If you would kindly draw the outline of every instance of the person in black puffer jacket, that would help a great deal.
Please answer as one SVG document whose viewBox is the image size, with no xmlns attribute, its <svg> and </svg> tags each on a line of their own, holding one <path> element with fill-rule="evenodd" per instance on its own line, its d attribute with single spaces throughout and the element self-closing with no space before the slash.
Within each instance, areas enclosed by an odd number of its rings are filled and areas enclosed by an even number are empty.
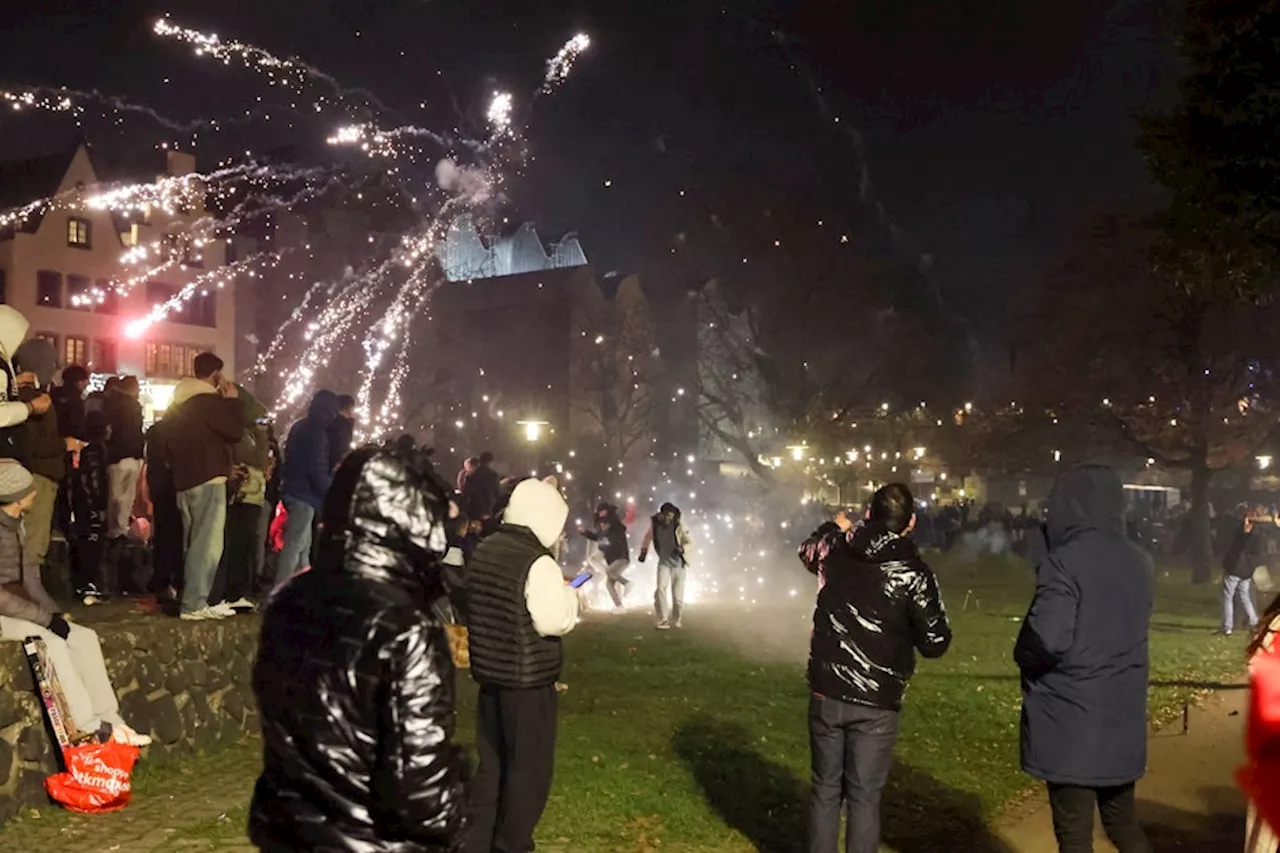
<svg viewBox="0 0 1280 853">
<path fill-rule="evenodd" d="M 881 794 L 891 766 L 904 693 L 915 668 L 915 652 L 934 659 L 948 651 L 952 636 L 935 576 L 908 535 L 915 525 L 914 500 L 906 485 L 891 483 L 874 494 L 866 523 L 855 526 L 842 512 L 822 527 L 800 547 L 799 554 L 805 566 L 819 577 L 819 591 L 814 615 L 808 678 L 812 694 L 809 715 L 813 788 L 809 822 L 809 850 L 813 853 L 832 853 L 837 849 L 842 795 L 849 811 L 847 853 L 875 853 L 879 848 Z"/>
<path fill-rule="evenodd" d="M 1092 850 L 1095 807 L 1111 840 L 1122 853 L 1145 853 L 1151 849 L 1135 812 L 1135 783 L 1145 772 L 1147 736 L 1148 634 L 1154 596 L 1153 561 L 1125 534 L 1123 485 L 1115 471 L 1103 465 L 1078 465 L 1059 475 L 1049 496 L 1048 553 L 1038 564 L 1035 594 L 1013 652 L 1022 680 L 1021 758 L 1024 771 L 1047 784 L 1055 831 L 1061 851 Z"/>
<path fill-rule="evenodd" d="M 616 506 L 603 502 L 596 507 L 596 530 L 580 529 L 580 534 L 598 546 L 597 557 L 591 560 L 594 565 L 593 574 L 605 573 L 607 579 L 607 588 L 616 608 L 622 608 L 624 597 L 631 583 L 624 575 L 630 566 L 630 556 L 627 529 L 620 516 Z"/>
<path fill-rule="evenodd" d="M 446 524 L 453 507 L 444 484 L 421 458 L 365 447 L 349 454 L 336 473 L 322 510 L 324 536 L 316 566 L 293 577 L 274 593 L 265 613 L 252 683 L 262 719 L 265 764 L 253 795 L 249 824 L 251 841 L 268 853 L 316 850 L 351 853 L 449 853 L 457 850 L 465 818 L 464 757 L 454 743 L 454 669 L 445 632 L 432 613 L 433 604 L 444 594 L 441 563 L 447 544 Z"/>
</svg>

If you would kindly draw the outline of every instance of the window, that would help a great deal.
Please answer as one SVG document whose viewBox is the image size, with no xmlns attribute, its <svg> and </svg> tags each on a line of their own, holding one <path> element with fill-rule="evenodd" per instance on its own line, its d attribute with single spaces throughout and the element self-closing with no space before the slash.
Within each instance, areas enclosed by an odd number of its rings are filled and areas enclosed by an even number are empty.
<svg viewBox="0 0 1280 853">
<path fill-rule="evenodd" d="M 91 365 L 92 372 L 112 374 L 117 373 L 117 345 L 115 341 L 100 339 L 95 339 L 93 343 Z"/>
<path fill-rule="evenodd" d="M 67 284 L 67 307 L 74 310 L 91 311 L 94 298 L 90 279 L 84 276 L 68 274 L 66 278 Z"/>
<path fill-rule="evenodd" d="M 147 304 L 149 308 L 156 308 L 163 305 L 175 296 L 177 292 L 176 288 L 164 283 L 152 281 L 147 283 L 147 290 L 146 292 Z"/>
<path fill-rule="evenodd" d="M 37 291 L 36 302 L 37 306 L 55 308 L 62 308 L 62 274 L 55 271 L 42 270 L 37 273 Z"/>
<path fill-rule="evenodd" d="M 202 250 L 195 247 L 191 237 L 186 234 L 166 234 L 162 239 L 169 258 L 175 260 L 183 266 L 203 268 Z"/>
<path fill-rule="evenodd" d="M 217 300 L 216 291 L 205 290 L 194 294 L 188 299 L 184 309 L 185 318 L 180 322 L 212 328 L 216 327 L 216 304 Z"/>
<path fill-rule="evenodd" d="M 78 336 L 68 335 L 65 340 L 64 357 L 64 364 L 85 364 L 88 350 L 88 339 Z"/>
<path fill-rule="evenodd" d="M 118 314 L 119 306 L 119 295 L 109 279 L 97 279 L 96 286 L 100 294 L 94 305 L 94 309 L 98 314 L 114 315 Z"/>
<path fill-rule="evenodd" d="M 71 216 L 68 220 L 67 246 L 85 249 L 91 248 L 91 222 L 86 219 Z"/>
</svg>

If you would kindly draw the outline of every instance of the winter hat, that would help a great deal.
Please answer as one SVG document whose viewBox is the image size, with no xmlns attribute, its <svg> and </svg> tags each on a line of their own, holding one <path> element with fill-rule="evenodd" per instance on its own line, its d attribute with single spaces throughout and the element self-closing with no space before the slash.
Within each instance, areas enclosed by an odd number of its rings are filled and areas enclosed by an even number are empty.
<svg viewBox="0 0 1280 853">
<path fill-rule="evenodd" d="M 681 510 L 673 504 L 669 502 L 664 502 L 659 509 L 660 514 L 671 512 L 678 520 L 681 516 Z"/>
<path fill-rule="evenodd" d="M 32 474 L 18 462 L 11 460 L 0 460 L 0 505 L 6 505 L 18 502 L 36 490 Z"/>
</svg>

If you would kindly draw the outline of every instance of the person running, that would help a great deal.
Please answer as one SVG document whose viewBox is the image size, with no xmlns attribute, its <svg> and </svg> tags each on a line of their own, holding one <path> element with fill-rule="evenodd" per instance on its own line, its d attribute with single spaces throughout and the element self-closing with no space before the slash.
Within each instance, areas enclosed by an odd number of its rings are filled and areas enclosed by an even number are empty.
<svg viewBox="0 0 1280 853">
<path fill-rule="evenodd" d="M 880 842 L 880 799 L 891 768 L 904 694 L 915 667 L 916 652 L 930 659 L 944 655 L 953 638 L 936 579 L 909 536 L 916 522 L 913 495 L 904 484 L 889 484 L 874 494 L 865 523 L 855 525 L 841 512 L 800 546 L 799 555 L 806 568 L 820 579 L 814 614 L 808 677 L 811 694 L 809 713 L 812 777 L 808 853 L 836 853 L 842 800 L 847 814 L 846 853 L 877 853 Z"/>
<path fill-rule="evenodd" d="M 1263 506 L 1255 506 L 1245 512 L 1241 525 L 1237 530 L 1223 559 L 1224 576 L 1222 586 L 1222 621 L 1221 634 L 1231 636 L 1235 627 L 1235 603 L 1239 602 L 1244 612 L 1250 632 L 1257 630 L 1259 620 L 1253 595 L 1254 587 L 1253 575 L 1259 566 L 1265 566 L 1267 562 L 1267 546 L 1264 530 L 1260 525 L 1267 513 Z"/>
<path fill-rule="evenodd" d="M 631 582 L 624 576 L 630 564 L 630 554 L 626 527 L 619 515 L 617 507 L 607 503 L 600 503 L 596 510 L 596 530 L 579 529 L 579 533 L 597 545 L 597 550 L 590 561 L 595 563 L 593 574 L 604 573 L 607 577 L 607 588 L 616 608 L 622 608 L 625 594 Z"/>
<path fill-rule="evenodd" d="M 688 555 L 691 545 L 691 537 L 681 519 L 681 512 L 674 504 L 667 502 L 660 507 L 659 513 L 653 516 L 641 546 L 639 562 L 645 562 L 649 548 L 653 546 L 658 557 L 657 586 L 655 593 L 655 610 L 658 630 L 668 630 L 672 625 L 681 629 L 684 600 L 684 591 L 688 566 Z"/>
</svg>

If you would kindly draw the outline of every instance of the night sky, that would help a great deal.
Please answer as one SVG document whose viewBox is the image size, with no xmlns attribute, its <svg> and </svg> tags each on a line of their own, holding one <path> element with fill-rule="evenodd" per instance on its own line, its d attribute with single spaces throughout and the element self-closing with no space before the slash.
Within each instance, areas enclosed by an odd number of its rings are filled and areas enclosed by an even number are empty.
<svg viewBox="0 0 1280 853">
<path fill-rule="evenodd" d="M 526 107 L 542 76 L 542 64 L 574 31 L 588 31 L 594 44 L 561 91 L 536 103 L 530 135 L 536 157 L 525 180 L 513 187 L 512 221 L 533 220 L 546 238 L 574 229 L 599 271 L 641 272 L 655 292 L 720 270 L 726 252 L 698 254 L 686 241 L 702 239 L 710 221 L 743 257 L 769 251 L 771 237 L 802 250 L 808 264 L 842 270 L 852 246 L 873 244 L 909 258 L 928 253 L 950 310 L 965 314 L 991 341 L 1068 237 L 1100 212 L 1149 208 L 1156 198 L 1133 146 L 1137 116 L 1171 96 L 1176 65 L 1173 35 L 1176 5 L 1168 0 L 1089 0 L 1052 4 L 991 0 L 980 7 L 966 0 L 840 0 L 649 3 L 414 0 L 151 2 L 129 0 L 7 0 L 0 42 L 0 85 L 65 85 L 117 94 L 179 119 L 233 115 L 271 93 L 260 77 L 193 59 L 189 48 L 152 37 L 150 21 L 166 10 L 180 23 L 298 56 L 352 86 L 367 87 L 411 124 L 479 129 L 491 90 L 509 87 Z M 6 158 L 57 149 L 76 133 L 65 116 L 0 114 L 0 154 Z M 323 138 L 333 123 L 286 128 L 276 121 L 208 139 L 199 151 L 204 162 L 234 151 Z M 129 119 L 122 128 L 91 122 L 85 131 L 105 161 L 133 161 L 169 134 L 144 119 Z M 850 129 L 861 131 L 880 216 L 859 200 L 859 164 Z M 821 110 L 814 90 L 819 90 L 841 125 Z"/>
</svg>

